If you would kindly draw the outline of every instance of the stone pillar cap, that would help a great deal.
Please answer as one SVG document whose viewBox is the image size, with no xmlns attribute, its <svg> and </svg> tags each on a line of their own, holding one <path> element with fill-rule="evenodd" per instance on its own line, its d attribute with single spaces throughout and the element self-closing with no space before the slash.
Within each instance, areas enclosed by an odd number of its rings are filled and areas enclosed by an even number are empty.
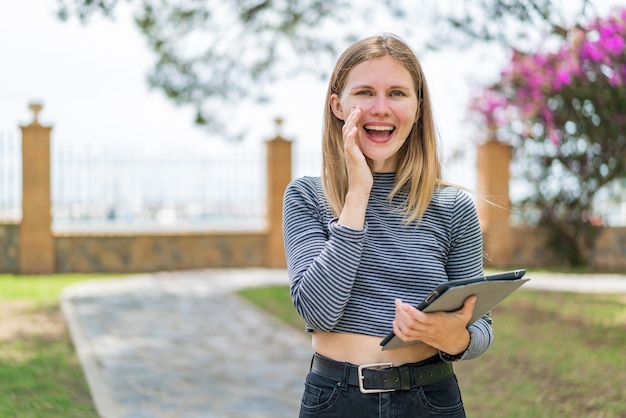
<svg viewBox="0 0 626 418">
<path fill-rule="evenodd" d="M 38 102 L 32 102 L 28 105 L 29 111 L 30 109 L 33 113 L 33 119 L 32 124 L 39 124 L 39 120 L 38 118 L 39 114 L 43 108 L 42 104 Z"/>
</svg>

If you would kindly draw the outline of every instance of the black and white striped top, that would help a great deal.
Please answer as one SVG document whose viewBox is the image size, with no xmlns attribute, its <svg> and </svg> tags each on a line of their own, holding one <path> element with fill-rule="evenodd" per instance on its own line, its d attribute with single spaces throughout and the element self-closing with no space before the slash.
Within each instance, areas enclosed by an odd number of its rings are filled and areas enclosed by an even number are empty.
<svg viewBox="0 0 626 418">
<path fill-rule="evenodd" d="M 467 194 L 455 188 L 445 187 L 436 191 L 430 204 L 419 223 L 404 224 L 404 214 L 398 211 L 408 192 L 400 191 L 389 204 L 388 197 L 395 183 L 395 173 L 375 173 L 366 214 L 364 230 L 359 231 L 338 224 L 326 199 L 319 177 L 303 177 L 292 181 L 285 192 L 283 228 L 291 292 L 295 307 L 307 324 L 307 330 L 314 330 L 362 334 L 383 337 L 391 331 L 395 312 L 394 299 L 398 298 L 415 305 L 422 301 L 433 288 L 445 281 L 482 275 L 482 236 L 474 203 Z M 463 359 L 476 358 L 487 350 L 492 340 L 491 318 L 487 315 L 469 327 L 472 337 L 470 346 Z"/>
</svg>

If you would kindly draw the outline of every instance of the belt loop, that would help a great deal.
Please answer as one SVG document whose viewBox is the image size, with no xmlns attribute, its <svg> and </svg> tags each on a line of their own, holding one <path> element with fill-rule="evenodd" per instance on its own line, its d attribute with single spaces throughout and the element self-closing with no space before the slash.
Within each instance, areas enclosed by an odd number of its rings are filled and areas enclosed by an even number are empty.
<svg viewBox="0 0 626 418">
<path fill-rule="evenodd" d="M 409 367 L 405 367 L 401 366 L 399 370 L 401 390 L 410 390 L 416 383 L 414 379 L 413 373 L 411 373 L 411 369 Z"/>
<path fill-rule="evenodd" d="M 351 368 L 352 368 L 350 363 L 344 362 L 343 365 L 344 367 L 343 374 L 341 382 L 341 388 L 344 392 L 348 390 L 349 383 L 349 379 Z"/>
</svg>

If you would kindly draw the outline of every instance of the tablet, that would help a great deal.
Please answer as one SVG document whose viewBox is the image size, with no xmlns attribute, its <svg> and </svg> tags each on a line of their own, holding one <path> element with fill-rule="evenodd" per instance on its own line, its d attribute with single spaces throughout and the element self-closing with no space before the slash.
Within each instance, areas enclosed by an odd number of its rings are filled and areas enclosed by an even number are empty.
<svg viewBox="0 0 626 418">
<path fill-rule="evenodd" d="M 528 278 L 523 278 L 526 272 L 523 268 L 512 271 L 464 279 L 450 280 L 436 287 L 416 308 L 424 312 L 437 312 L 441 311 L 452 312 L 461 308 L 466 298 L 476 294 L 477 298 L 473 314 L 468 326 L 490 311 L 509 295 L 529 280 Z M 419 343 L 419 340 L 405 342 L 396 337 L 393 331 L 383 339 L 380 344 L 383 350 L 388 350 Z"/>
</svg>

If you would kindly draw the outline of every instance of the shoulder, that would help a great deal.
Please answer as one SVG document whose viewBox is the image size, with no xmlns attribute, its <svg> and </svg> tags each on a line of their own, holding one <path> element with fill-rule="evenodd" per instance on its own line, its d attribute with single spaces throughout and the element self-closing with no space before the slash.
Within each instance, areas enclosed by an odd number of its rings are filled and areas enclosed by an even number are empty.
<svg viewBox="0 0 626 418">
<path fill-rule="evenodd" d="M 438 217 L 446 223 L 448 228 L 453 231 L 471 224 L 478 224 L 478 213 L 474 201 L 470 195 L 465 191 L 453 186 L 445 186 L 436 190 L 433 196 L 430 208 L 433 215 Z"/>
<path fill-rule="evenodd" d="M 433 206 L 453 211 L 461 211 L 472 210 L 475 206 L 474 202 L 468 193 L 456 187 L 450 186 L 444 186 L 435 190 L 431 202 Z"/>
<path fill-rule="evenodd" d="M 302 216 L 316 218 L 320 223 L 325 223 L 331 220 L 333 216 L 332 211 L 325 196 L 320 177 L 314 177 L 306 176 L 292 180 L 287 187 L 285 191 L 283 205 L 283 214 L 286 222 L 291 222 L 295 219 L 302 220 Z"/>
<path fill-rule="evenodd" d="M 288 187 L 292 187 L 311 188 L 311 187 L 316 188 L 321 188 L 321 178 L 318 176 L 304 176 L 302 177 L 296 178 L 291 181 Z"/>
<path fill-rule="evenodd" d="M 291 181 L 287 187 L 286 193 L 294 193 L 304 195 L 317 195 L 321 192 L 323 192 L 323 190 L 320 177 L 305 176 L 298 178 Z"/>
<path fill-rule="evenodd" d="M 287 187 L 285 193 L 285 200 L 305 201 L 314 204 L 318 204 L 324 200 L 324 191 L 322 186 L 320 177 L 305 176 L 303 177 L 297 178 L 291 181 Z"/>
</svg>

